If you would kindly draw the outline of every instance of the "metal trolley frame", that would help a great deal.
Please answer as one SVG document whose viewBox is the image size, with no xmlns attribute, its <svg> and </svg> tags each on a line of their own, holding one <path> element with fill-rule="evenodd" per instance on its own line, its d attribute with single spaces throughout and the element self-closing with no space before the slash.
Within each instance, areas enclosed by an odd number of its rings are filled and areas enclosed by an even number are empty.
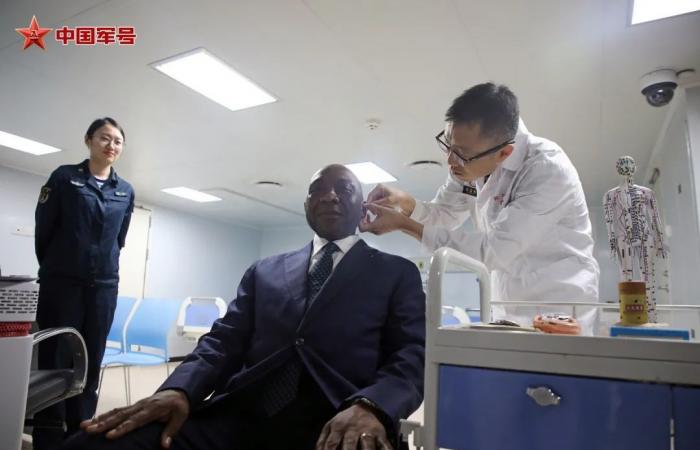
<svg viewBox="0 0 700 450">
<path fill-rule="evenodd" d="M 577 307 L 596 308 L 611 311 L 617 310 L 616 305 L 607 303 L 563 302 L 491 302 L 491 282 L 489 272 L 482 263 L 449 248 L 441 248 L 434 252 L 431 260 L 428 278 L 427 296 L 424 425 L 406 421 L 401 426 L 405 434 L 412 432 L 415 447 L 427 450 L 435 450 L 437 438 L 437 407 L 439 395 L 439 367 L 443 364 L 617 379 L 692 385 L 700 385 L 700 343 L 573 336 L 556 336 L 537 333 L 471 330 L 467 327 L 441 325 L 443 277 L 449 266 L 457 266 L 465 271 L 477 274 L 480 288 L 480 305 L 481 321 L 485 323 L 491 320 L 491 305 L 563 306 L 572 307 L 575 315 Z M 670 305 L 658 305 L 658 311 L 688 310 L 697 313 L 700 321 L 700 306 Z"/>
</svg>

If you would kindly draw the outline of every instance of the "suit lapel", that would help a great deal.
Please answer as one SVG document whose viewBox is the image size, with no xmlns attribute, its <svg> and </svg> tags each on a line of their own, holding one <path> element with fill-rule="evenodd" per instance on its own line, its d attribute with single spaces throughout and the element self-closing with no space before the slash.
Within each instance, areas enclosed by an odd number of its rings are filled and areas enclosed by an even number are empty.
<svg viewBox="0 0 700 450">
<path fill-rule="evenodd" d="M 302 321 L 300 328 L 312 317 L 317 314 L 326 305 L 334 300 L 340 290 L 346 286 L 361 273 L 368 268 L 368 259 L 374 256 L 372 250 L 364 241 L 360 240 L 354 245 L 342 259 L 331 275 L 318 293 L 315 299 L 308 299 L 313 302 L 307 307 L 307 312 Z"/>
<path fill-rule="evenodd" d="M 294 303 L 295 308 L 298 312 L 299 318 L 304 312 L 307 294 L 307 273 L 312 250 L 312 244 L 308 243 L 305 247 L 298 251 L 287 255 L 284 260 L 284 272 L 285 282 L 290 296 L 290 300 Z"/>
</svg>

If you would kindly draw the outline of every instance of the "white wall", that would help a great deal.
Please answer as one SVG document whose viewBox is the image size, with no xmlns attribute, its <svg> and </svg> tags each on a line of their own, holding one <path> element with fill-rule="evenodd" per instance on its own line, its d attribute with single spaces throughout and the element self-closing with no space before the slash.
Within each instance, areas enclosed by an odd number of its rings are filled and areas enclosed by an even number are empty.
<svg viewBox="0 0 700 450">
<path fill-rule="evenodd" d="M 686 90 L 686 98 L 688 137 L 691 150 L 691 159 L 694 176 L 694 188 L 698 215 L 700 216 L 700 85 Z"/>
<path fill-rule="evenodd" d="M 166 298 L 178 301 L 190 296 L 222 297 L 227 303 L 234 298 L 241 278 L 245 271 L 259 256 L 261 232 L 256 230 L 205 219 L 165 208 L 155 207 L 152 213 L 145 291 L 146 297 Z M 194 349 L 196 342 L 177 336 L 174 326 L 169 332 L 168 347 L 171 357 L 184 356 Z"/>
<path fill-rule="evenodd" d="M 33 233 L 34 223 L 34 213 L 40 189 L 46 180 L 45 178 L 0 166 L 0 268 L 5 275 L 27 275 L 36 276 L 38 269 L 38 264 L 35 258 Z M 13 234 L 17 228 L 27 228 L 33 236 L 21 236 Z"/>
<path fill-rule="evenodd" d="M 229 301 L 234 297 L 239 282 L 244 272 L 259 256 L 261 233 L 256 230 L 204 219 L 187 214 L 163 208 L 154 208 L 152 215 L 152 223 L 149 247 L 149 258 L 146 281 L 146 295 L 151 297 L 172 298 L 180 299 L 189 296 L 217 296 Z"/>
<path fill-rule="evenodd" d="M 617 301 L 618 293 L 619 270 L 615 262 L 612 258 L 609 246 L 609 242 L 602 203 L 603 199 L 592 199 L 587 199 L 589 206 L 589 214 L 591 222 L 594 241 L 594 257 L 598 261 L 600 268 L 599 291 L 599 301 Z"/>
<path fill-rule="evenodd" d="M 691 304 L 700 305 L 698 270 L 700 266 L 700 233 L 698 225 L 698 216 L 695 179 L 700 173 L 697 169 L 693 170 L 693 163 L 697 164 L 700 159 L 700 145 L 696 145 L 693 150 L 689 147 L 688 132 L 688 118 L 689 106 L 697 110 L 699 104 L 697 94 L 687 97 L 680 92 L 670 109 L 666 124 L 658 141 L 649 168 L 651 172 L 655 166 L 660 172 L 659 179 L 654 187 L 660 206 L 663 218 L 667 226 L 667 239 L 670 255 L 667 264 L 669 269 L 670 301 L 675 304 Z M 693 102 L 691 106 L 687 101 Z"/>
<path fill-rule="evenodd" d="M 308 243 L 313 239 L 313 231 L 306 225 L 299 226 L 266 228 L 262 230 L 260 244 L 259 258 L 262 258 L 299 249 Z"/>
</svg>

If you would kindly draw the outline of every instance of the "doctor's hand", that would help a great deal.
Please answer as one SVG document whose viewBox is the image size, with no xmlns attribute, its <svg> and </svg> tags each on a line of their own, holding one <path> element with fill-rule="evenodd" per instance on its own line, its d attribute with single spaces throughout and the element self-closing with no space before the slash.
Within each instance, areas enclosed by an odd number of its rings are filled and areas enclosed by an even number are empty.
<svg viewBox="0 0 700 450">
<path fill-rule="evenodd" d="M 375 203 L 368 203 L 363 206 L 372 214 L 376 216 L 372 220 L 367 213 L 358 225 L 361 232 L 370 232 L 377 235 L 381 235 L 392 231 L 399 230 L 408 234 L 419 240 L 422 240 L 423 229 L 423 225 L 413 220 L 392 208 L 381 206 Z"/>
<path fill-rule="evenodd" d="M 363 206 L 369 211 L 360 221 L 359 228 L 361 232 L 370 232 L 374 234 L 379 235 L 402 229 L 403 224 L 409 218 L 393 208 L 379 205 L 376 203 L 367 203 Z"/>
<path fill-rule="evenodd" d="M 334 450 L 338 449 L 347 450 L 393 450 L 387 438 L 385 428 L 375 415 L 368 407 L 359 404 L 355 404 L 340 412 L 325 425 L 316 444 L 315 450 Z"/>
<path fill-rule="evenodd" d="M 367 203 L 371 203 L 392 208 L 399 207 L 405 216 L 410 216 L 412 214 L 416 203 L 415 199 L 409 194 L 398 189 L 381 184 L 379 184 L 368 194 Z"/>
<path fill-rule="evenodd" d="M 154 421 L 158 421 L 166 423 L 161 436 L 161 447 L 169 448 L 175 435 L 188 417 L 190 409 L 189 401 L 183 392 L 176 390 L 163 390 L 130 406 L 114 409 L 90 420 L 81 422 L 81 428 L 89 434 L 101 433 L 107 431 L 106 436 L 109 440 L 121 437 L 130 432 Z"/>
</svg>

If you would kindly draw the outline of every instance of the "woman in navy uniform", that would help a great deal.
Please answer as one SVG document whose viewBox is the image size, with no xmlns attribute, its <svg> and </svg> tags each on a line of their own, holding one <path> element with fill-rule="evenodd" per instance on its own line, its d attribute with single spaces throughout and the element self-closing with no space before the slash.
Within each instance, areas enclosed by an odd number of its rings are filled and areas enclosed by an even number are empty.
<svg viewBox="0 0 700 450">
<path fill-rule="evenodd" d="M 80 421 L 93 417 L 97 403 L 97 389 L 101 362 L 116 305 L 119 276 L 119 255 L 125 241 L 134 205 L 134 191 L 130 184 L 118 176 L 112 166 L 120 157 L 124 143 L 124 132 L 114 119 L 107 117 L 93 121 L 86 133 L 85 141 L 90 158 L 77 165 L 64 165 L 55 170 L 41 190 L 36 210 L 35 249 L 39 264 L 39 281 L 40 285 L 37 318 L 40 329 L 67 326 L 76 328 L 82 335 L 87 346 L 88 366 L 86 386 L 83 393 L 38 413 L 36 419 L 40 421 L 65 421 L 67 428 L 66 432 L 59 428 L 35 428 L 33 435 L 34 450 L 48 449 L 60 444 L 64 437 L 78 430 Z M 68 368 L 72 359 L 53 339 L 41 344 L 39 352 L 39 369 Z"/>
</svg>

